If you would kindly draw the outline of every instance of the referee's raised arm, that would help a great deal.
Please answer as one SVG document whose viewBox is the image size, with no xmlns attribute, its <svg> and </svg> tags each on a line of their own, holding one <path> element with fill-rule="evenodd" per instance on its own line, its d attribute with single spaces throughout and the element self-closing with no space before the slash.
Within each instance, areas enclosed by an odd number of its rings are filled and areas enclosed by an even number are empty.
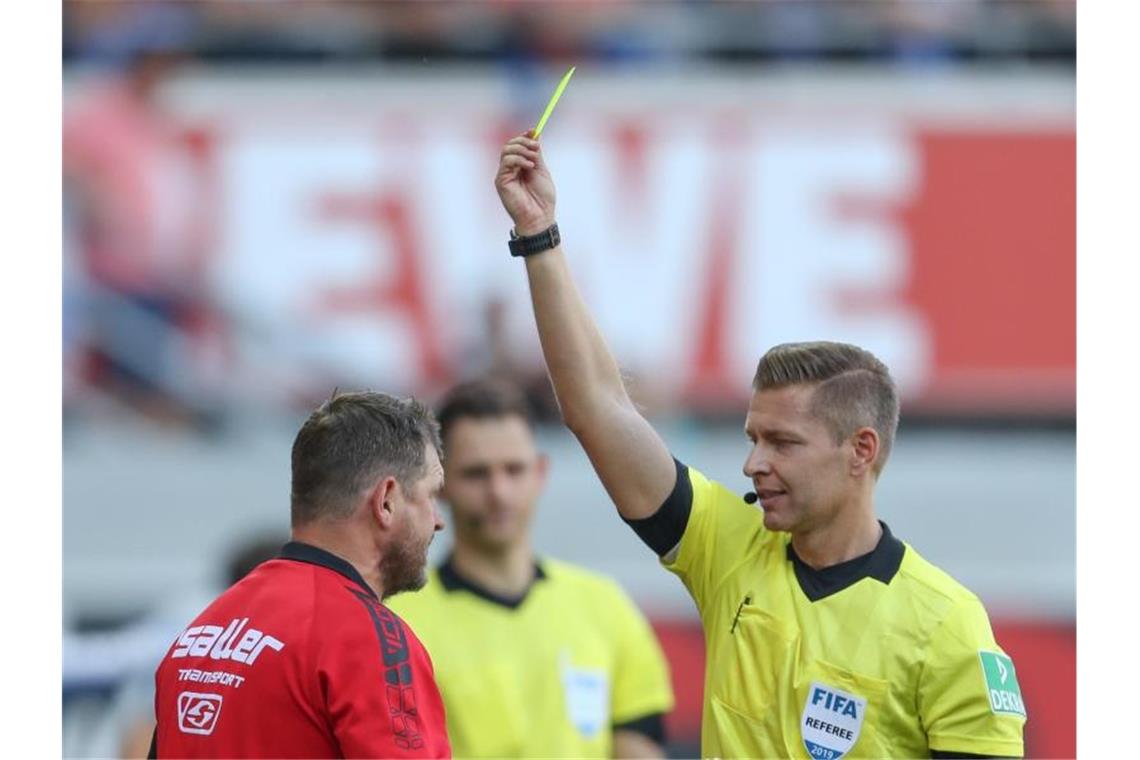
<svg viewBox="0 0 1140 760">
<path fill-rule="evenodd" d="M 626 520 L 643 519 L 654 514 L 673 490 L 677 471 L 666 445 L 629 399 L 617 364 L 579 294 L 564 257 L 556 224 L 555 187 L 538 142 L 526 134 L 512 138 L 502 149 L 495 185 L 502 203 L 514 223 L 510 253 L 525 258 L 533 306 L 544 356 L 564 421 L 583 446 L 611 499 Z"/>
</svg>

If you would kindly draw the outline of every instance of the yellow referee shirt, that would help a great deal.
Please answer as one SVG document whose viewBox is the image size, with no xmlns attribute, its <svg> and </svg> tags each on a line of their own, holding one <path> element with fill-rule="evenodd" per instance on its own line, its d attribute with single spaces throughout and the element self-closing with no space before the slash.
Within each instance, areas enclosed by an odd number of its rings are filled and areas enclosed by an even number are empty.
<svg viewBox="0 0 1140 760">
<path fill-rule="evenodd" d="M 558 561 L 543 559 L 536 567 L 536 579 L 521 600 L 499 598 L 460 577 L 448 561 L 430 572 L 427 585 L 419 592 L 398 595 L 384 602 L 412 626 L 431 656 L 444 702 L 453 754 L 457 757 L 550 757 L 611 758 L 613 727 L 634 728 L 656 721 L 674 705 L 664 654 L 646 620 L 620 587 L 607 578 Z"/>
<path fill-rule="evenodd" d="M 700 610 L 707 647 L 701 754 L 724 757 L 786 757 L 831 760 L 841 757 L 931 757 L 932 751 L 1020 757 L 1025 712 L 1013 664 L 996 643 L 984 608 L 977 597 L 891 534 L 885 525 L 878 547 L 869 554 L 817 572 L 798 559 L 790 544 L 790 534 L 765 530 L 761 510 L 745 503 L 739 495 L 679 464 L 679 477 L 689 477 L 692 505 L 678 548 L 663 559 L 664 565 L 682 579 Z M 669 500 L 688 498 L 687 488 L 677 487 Z"/>
</svg>

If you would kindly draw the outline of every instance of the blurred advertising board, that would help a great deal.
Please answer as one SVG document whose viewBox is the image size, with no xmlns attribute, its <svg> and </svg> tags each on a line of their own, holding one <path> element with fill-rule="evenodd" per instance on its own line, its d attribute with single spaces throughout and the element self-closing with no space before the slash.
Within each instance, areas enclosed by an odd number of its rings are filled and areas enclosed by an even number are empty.
<svg viewBox="0 0 1140 760">
<path fill-rule="evenodd" d="M 824 338 L 854 342 L 872 349 L 894 369 L 908 408 L 929 413 L 1070 415 L 1075 405 L 1075 87 L 1071 73 L 1008 73 L 711 69 L 625 73 L 580 69 L 542 139 L 558 187 L 561 234 L 580 285 L 614 351 L 643 392 L 657 402 L 738 410 L 760 352 L 780 341 Z M 334 74 L 191 70 L 171 82 L 162 99 L 182 133 L 183 161 L 198 196 L 188 204 L 185 185 L 153 205 L 192 209 L 196 286 L 208 294 L 210 340 L 225 346 L 212 360 L 238 399 L 270 405 L 327 393 L 332 384 L 422 392 L 484 369 L 493 355 L 533 369 L 541 366 L 522 266 L 507 255 L 508 220 L 491 186 L 500 145 L 533 122 L 559 72 L 523 77 L 497 71 L 451 72 L 369 69 Z M 65 90 L 65 105 L 79 103 L 98 86 L 86 76 L 72 76 Z"/>
</svg>

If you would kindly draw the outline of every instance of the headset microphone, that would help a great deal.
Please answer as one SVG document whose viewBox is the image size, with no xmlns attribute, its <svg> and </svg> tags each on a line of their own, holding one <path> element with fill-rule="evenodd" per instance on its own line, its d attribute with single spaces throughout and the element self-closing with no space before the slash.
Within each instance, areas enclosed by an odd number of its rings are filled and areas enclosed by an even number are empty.
<svg viewBox="0 0 1140 760">
<path fill-rule="evenodd" d="M 746 503 L 751 504 L 755 504 L 758 500 L 758 495 L 754 492 L 751 491 L 744 494 L 743 499 Z"/>
</svg>

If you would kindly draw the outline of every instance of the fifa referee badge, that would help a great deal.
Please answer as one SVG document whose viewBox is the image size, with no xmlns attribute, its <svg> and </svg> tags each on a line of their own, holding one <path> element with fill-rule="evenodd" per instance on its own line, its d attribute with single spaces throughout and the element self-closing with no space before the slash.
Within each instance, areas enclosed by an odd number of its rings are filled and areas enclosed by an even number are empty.
<svg viewBox="0 0 1140 760">
<path fill-rule="evenodd" d="M 837 760 L 850 751 L 858 739 L 867 707 L 867 700 L 857 695 L 814 681 L 809 689 L 801 720 L 801 735 L 805 746 L 811 757 L 821 760 Z"/>
</svg>

